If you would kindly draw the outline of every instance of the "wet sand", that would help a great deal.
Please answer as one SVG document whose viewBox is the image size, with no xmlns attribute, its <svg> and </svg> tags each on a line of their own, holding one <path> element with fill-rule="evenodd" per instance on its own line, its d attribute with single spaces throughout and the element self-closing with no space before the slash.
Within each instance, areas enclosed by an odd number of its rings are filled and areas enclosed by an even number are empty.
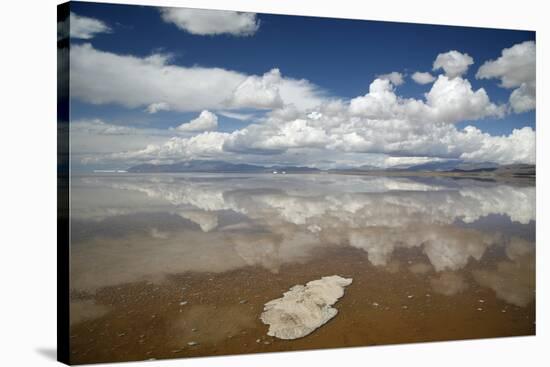
<svg viewBox="0 0 550 367">
<path fill-rule="evenodd" d="M 170 275 L 154 282 L 144 281 L 102 288 L 93 293 L 74 291 L 70 298 L 84 315 L 71 326 L 71 363 L 89 363 L 254 353 L 436 341 L 528 335 L 535 335 L 535 303 L 534 254 L 528 254 L 511 263 L 500 249 L 486 252 L 480 261 L 470 261 L 462 270 L 451 272 L 435 272 L 426 256 L 419 248 L 394 250 L 391 262 L 383 266 L 374 266 L 369 262 L 366 252 L 355 248 L 325 246 L 318 249 L 315 255 L 300 263 L 282 264 L 276 274 L 257 265 L 219 273 L 191 272 Z M 345 289 L 345 294 L 334 306 L 338 311 L 338 315 L 308 336 L 294 340 L 280 340 L 266 335 L 268 327 L 259 320 L 265 303 L 280 296 L 292 286 L 333 274 L 353 278 L 353 283 Z M 528 303 L 520 307 L 502 299 L 487 284 L 491 279 L 480 282 L 484 271 L 496 272 L 501 264 L 513 267 L 511 277 L 523 279 L 522 291 L 531 293 Z"/>
</svg>

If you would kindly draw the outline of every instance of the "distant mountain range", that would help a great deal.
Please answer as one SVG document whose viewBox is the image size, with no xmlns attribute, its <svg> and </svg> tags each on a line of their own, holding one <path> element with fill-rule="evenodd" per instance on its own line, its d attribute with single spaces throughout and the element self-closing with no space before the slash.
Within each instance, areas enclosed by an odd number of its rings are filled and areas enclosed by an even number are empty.
<svg viewBox="0 0 550 367">
<path fill-rule="evenodd" d="M 240 163 L 236 164 L 223 161 L 203 160 L 191 160 L 170 164 L 142 164 L 128 168 L 128 172 L 139 173 L 172 173 L 193 172 L 216 173 L 214 172 L 227 173 L 271 173 L 275 172 L 280 173 L 304 173 L 321 172 L 316 168 L 297 166 L 273 166 L 269 167 Z"/>
<path fill-rule="evenodd" d="M 403 169 L 413 171 L 451 171 L 458 170 L 462 171 L 485 170 L 491 170 L 496 169 L 500 165 L 490 162 L 480 162 L 478 163 L 466 162 L 459 160 L 449 160 L 447 161 L 442 161 L 430 162 L 403 168 L 399 167 L 395 167 L 392 169 Z"/>
<path fill-rule="evenodd" d="M 209 160 L 191 160 L 170 164 L 142 164 L 131 167 L 126 171 L 134 173 L 182 173 L 186 172 L 223 173 L 311 173 L 322 172 L 322 170 L 315 168 L 303 166 L 265 166 L 242 163 L 231 163 L 223 161 Z M 418 165 L 408 166 L 397 166 L 385 169 L 373 166 L 366 165 L 353 168 L 334 169 L 326 170 L 329 172 L 342 173 L 387 171 L 390 172 L 434 172 L 475 173 L 492 172 L 499 173 L 511 171 L 534 175 L 535 169 L 534 165 L 519 164 L 511 165 L 500 165 L 489 162 L 473 163 L 456 160 L 447 160 L 449 161 L 430 162 Z"/>
</svg>

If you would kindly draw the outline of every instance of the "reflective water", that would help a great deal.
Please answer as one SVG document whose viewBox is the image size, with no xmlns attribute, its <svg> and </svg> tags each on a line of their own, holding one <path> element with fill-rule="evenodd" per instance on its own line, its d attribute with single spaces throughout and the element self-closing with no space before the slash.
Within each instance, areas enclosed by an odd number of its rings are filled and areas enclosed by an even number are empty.
<svg viewBox="0 0 550 367">
<path fill-rule="evenodd" d="M 241 353 L 535 334 L 535 187 L 531 184 L 440 178 L 407 178 L 331 175 L 165 174 L 96 174 L 71 178 L 71 343 L 74 363 Z M 258 321 L 265 302 L 278 297 L 291 286 L 334 274 L 355 279 L 335 306 L 340 312 L 333 320 L 305 338 L 289 341 L 266 337 L 267 326 Z"/>
</svg>

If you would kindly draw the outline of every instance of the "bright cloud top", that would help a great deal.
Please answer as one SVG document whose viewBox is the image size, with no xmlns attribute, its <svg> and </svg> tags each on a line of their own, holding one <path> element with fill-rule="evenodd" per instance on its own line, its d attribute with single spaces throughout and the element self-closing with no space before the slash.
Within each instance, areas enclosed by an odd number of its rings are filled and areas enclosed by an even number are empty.
<svg viewBox="0 0 550 367">
<path fill-rule="evenodd" d="M 291 104 L 300 109 L 315 107 L 324 101 L 324 94 L 319 88 L 306 80 L 300 80 L 283 77 L 278 69 L 273 69 L 262 76 L 248 75 L 238 72 L 221 68 L 185 67 L 172 64 L 170 56 L 156 53 L 144 58 L 101 51 L 96 49 L 90 43 L 71 47 L 71 90 L 72 96 L 85 102 L 99 105 L 113 103 L 132 108 L 146 106 L 149 114 L 168 109 L 182 112 L 209 109 L 264 108 L 280 107 L 285 104 Z"/>
<path fill-rule="evenodd" d="M 510 104 L 514 111 L 518 113 L 524 112 L 535 109 L 536 105 L 536 56 L 535 43 L 532 41 L 527 41 L 502 50 L 501 56 L 498 59 L 485 62 L 479 69 L 476 75 L 477 79 L 488 79 L 495 78 L 500 79 L 502 88 L 514 89 L 510 96 Z"/>
<path fill-rule="evenodd" d="M 165 22 L 174 24 L 180 29 L 195 35 L 214 35 L 227 34 L 235 36 L 248 36 L 252 35 L 259 29 L 260 23 L 257 19 L 255 13 L 249 13 L 230 11 L 193 9 L 177 8 L 164 8 L 160 10 L 162 18 Z"/>
<path fill-rule="evenodd" d="M 432 122 L 454 123 L 470 119 L 477 119 L 489 116 L 503 117 L 505 110 L 504 106 L 498 106 L 490 102 L 488 95 L 483 88 L 474 91 L 468 80 L 457 77 L 452 79 L 441 74 L 426 96 L 426 101 L 411 99 L 401 98 L 395 94 L 393 86 L 388 79 L 376 79 L 370 86 L 368 94 L 352 99 L 350 105 L 350 113 L 353 115 L 369 117 L 373 119 L 389 119 L 396 118 L 423 123 Z"/>
<path fill-rule="evenodd" d="M 415 72 L 411 77 L 416 83 L 424 85 L 424 84 L 428 84 L 434 82 L 436 78 L 431 74 L 428 72 Z"/>
<path fill-rule="evenodd" d="M 377 79 L 372 82 L 368 94 L 351 100 L 349 104 L 337 100 L 321 106 L 318 110 L 308 113 L 276 110 L 269 114 L 266 120 L 229 133 L 206 132 L 192 137 L 174 137 L 164 144 L 150 145 L 143 150 L 117 154 L 111 158 L 140 161 L 183 160 L 209 156 L 229 159 L 244 155 L 272 155 L 299 154 L 305 150 L 310 155 L 315 154 L 322 156 L 333 152 L 386 154 L 399 157 L 430 157 L 462 159 L 468 161 L 490 161 L 503 164 L 520 163 L 535 163 L 535 132 L 529 127 L 514 130 L 509 136 L 492 136 L 472 126 L 460 130 L 453 126 L 455 122 L 487 116 L 503 116 L 503 107 L 491 103 L 484 89 L 474 91 L 468 81 L 456 76 L 453 80 L 441 74 L 424 100 L 407 99 L 397 96 L 389 80 Z"/>
<path fill-rule="evenodd" d="M 112 29 L 105 23 L 97 19 L 81 16 L 71 12 L 70 17 L 70 35 L 72 38 L 85 39 L 90 39 L 94 38 L 96 34 L 103 33 L 111 33 Z"/>
<path fill-rule="evenodd" d="M 402 73 L 396 72 L 391 72 L 391 73 L 379 75 L 378 77 L 379 79 L 388 80 L 394 85 L 397 86 L 402 85 L 404 82 L 404 78 Z"/>
<path fill-rule="evenodd" d="M 179 125 L 175 130 L 183 132 L 196 132 L 214 130 L 218 127 L 218 118 L 215 114 L 210 112 L 206 110 L 203 110 L 198 117 L 194 119 L 189 122 Z"/>
<path fill-rule="evenodd" d="M 461 53 L 455 50 L 451 50 L 451 51 L 444 53 L 439 54 L 436 58 L 433 64 L 433 69 L 434 71 L 442 69 L 448 77 L 452 78 L 463 75 L 467 72 L 469 66 L 473 64 L 474 62 L 473 58 L 466 53 Z"/>
</svg>

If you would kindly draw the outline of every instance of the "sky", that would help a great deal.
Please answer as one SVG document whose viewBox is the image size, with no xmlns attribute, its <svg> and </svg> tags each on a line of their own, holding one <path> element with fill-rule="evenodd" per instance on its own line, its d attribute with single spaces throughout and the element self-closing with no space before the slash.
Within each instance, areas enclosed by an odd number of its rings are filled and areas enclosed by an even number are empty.
<svg viewBox="0 0 550 367">
<path fill-rule="evenodd" d="M 535 163 L 535 33 L 527 31 L 427 25 L 176 8 L 72 2 L 70 20 L 70 114 L 72 166 L 76 170 L 123 169 L 139 163 L 168 163 L 196 159 L 214 159 L 237 163 L 306 165 L 321 168 L 375 166 L 383 168 L 452 159 L 470 162 Z"/>
</svg>

